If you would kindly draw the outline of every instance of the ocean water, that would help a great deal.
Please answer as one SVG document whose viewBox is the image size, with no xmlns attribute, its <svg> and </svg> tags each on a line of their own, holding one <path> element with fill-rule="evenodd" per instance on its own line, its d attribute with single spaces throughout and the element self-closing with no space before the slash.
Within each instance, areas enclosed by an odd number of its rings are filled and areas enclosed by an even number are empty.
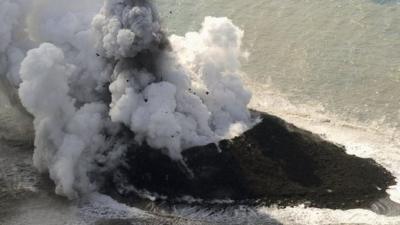
<svg viewBox="0 0 400 225">
<path fill-rule="evenodd" d="M 360 0 L 336 0 L 332 1 L 300 0 L 259 0 L 255 1 L 227 0 L 200 0 L 196 1 L 184 0 L 158 0 L 163 18 L 169 32 L 182 34 L 189 30 L 197 30 L 206 15 L 225 16 L 230 18 L 245 31 L 244 47 L 250 54 L 247 61 L 244 61 L 246 76 L 252 83 L 270 84 L 284 95 L 294 104 L 318 105 L 327 111 L 346 119 L 356 120 L 364 123 L 379 122 L 396 128 L 400 126 L 400 1 Z"/>
<path fill-rule="evenodd" d="M 249 54 L 243 61 L 244 71 L 243 78 L 247 86 L 253 93 L 252 108 L 273 113 L 301 127 L 311 130 L 329 140 L 346 146 L 348 153 L 367 158 L 373 158 L 393 173 L 396 177 L 400 178 L 400 0 L 264 0 L 155 0 L 168 33 L 183 34 L 190 30 L 198 30 L 205 16 L 227 16 L 245 32 L 243 47 Z M 308 224 L 367 224 L 400 225 L 400 207 L 383 200 L 373 205 L 370 210 L 356 209 L 348 211 L 307 208 L 301 206 L 283 209 L 272 208 L 248 208 L 240 206 L 221 212 L 217 212 L 199 208 L 177 207 L 167 211 L 160 209 L 147 210 L 129 207 L 115 202 L 106 196 L 94 195 L 79 202 L 70 202 L 53 194 L 53 187 L 50 181 L 35 172 L 31 163 L 33 133 L 30 119 L 14 108 L 7 96 L 0 94 L 0 199 L 0 225 L 26 225 L 93 224 L 99 220 L 96 224 L 128 224 L 128 220 L 136 224 Z M 393 202 L 400 202 L 400 186 L 394 186 L 388 192 Z"/>
</svg>

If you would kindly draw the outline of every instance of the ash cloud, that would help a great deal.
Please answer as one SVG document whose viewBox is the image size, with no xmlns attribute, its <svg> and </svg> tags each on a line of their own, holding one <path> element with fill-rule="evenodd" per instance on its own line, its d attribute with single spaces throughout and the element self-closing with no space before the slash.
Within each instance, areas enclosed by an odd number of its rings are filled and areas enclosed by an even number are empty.
<svg viewBox="0 0 400 225">
<path fill-rule="evenodd" d="M 17 92 L 23 106 L 34 118 L 35 137 L 34 164 L 40 171 L 49 173 L 56 184 L 56 193 L 72 199 L 96 190 L 97 181 L 93 175 L 100 170 L 112 170 L 127 149 L 126 142 L 118 135 L 128 128 L 134 135 L 125 138 L 140 144 L 145 143 L 164 152 L 176 160 L 180 160 L 182 150 L 194 146 L 207 144 L 238 135 L 252 126 L 253 122 L 247 107 L 252 94 L 243 87 L 240 77 L 241 40 L 244 33 L 228 19 L 209 17 L 205 18 L 200 31 L 188 33 L 184 36 L 173 35 L 168 37 L 163 33 L 157 11 L 151 2 L 143 0 L 105 0 L 102 6 L 95 0 L 76 1 L 36 1 L 22 0 L 18 1 L 0 0 L 0 58 L 0 73 L 10 90 Z"/>
</svg>

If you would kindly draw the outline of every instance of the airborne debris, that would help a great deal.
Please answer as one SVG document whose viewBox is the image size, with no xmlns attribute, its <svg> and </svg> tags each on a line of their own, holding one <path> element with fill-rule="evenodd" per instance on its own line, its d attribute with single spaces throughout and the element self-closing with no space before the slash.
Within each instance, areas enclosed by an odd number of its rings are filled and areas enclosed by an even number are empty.
<svg viewBox="0 0 400 225">
<path fill-rule="evenodd" d="M 24 107 L 34 117 L 35 139 L 36 146 L 33 158 L 35 167 L 50 174 L 56 185 L 57 193 L 74 199 L 82 192 L 90 192 L 96 185 L 96 171 L 95 160 L 100 157 L 105 158 L 105 167 L 113 167 L 124 152 L 124 141 L 136 138 L 151 147 L 167 150 L 166 155 L 175 160 L 182 159 L 181 150 L 194 146 L 203 145 L 233 136 L 232 125 L 241 124 L 246 129 L 253 125 L 247 106 L 252 94 L 246 90 L 240 80 L 240 66 L 242 31 L 226 18 L 206 17 L 199 32 L 181 36 L 167 36 L 163 31 L 154 4 L 149 0 L 104 0 L 102 9 L 98 2 L 78 10 L 63 8 L 59 1 L 44 1 L 37 23 L 46 25 L 37 31 L 40 37 L 46 37 L 46 43 L 30 39 L 30 29 L 26 29 L 26 23 L 18 23 L 26 20 L 33 1 L 0 0 L 0 9 L 8 13 L 0 15 L 1 26 L 0 55 L 18 60 L 0 60 L 0 68 L 21 68 L 10 76 L 18 89 L 19 96 Z M 71 33 L 71 24 L 80 31 L 80 35 L 57 35 Z M 220 94 L 211 96 L 206 101 L 202 90 Z M 228 71 L 237 71 L 228 77 L 223 75 Z M 53 14 L 53 9 L 57 9 L 57 19 Z M 18 54 L 7 55 L 16 49 Z M 39 46 L 30 51 L 29 46 Z M 80 0 L 71 0 L 75 5 Z M 227 42 L 221 45 L 220 40 Z M 187 54 L 195 56 L 187 58 Z M 173 133 L 174 139 L 169 138 Z"/>
</svg>

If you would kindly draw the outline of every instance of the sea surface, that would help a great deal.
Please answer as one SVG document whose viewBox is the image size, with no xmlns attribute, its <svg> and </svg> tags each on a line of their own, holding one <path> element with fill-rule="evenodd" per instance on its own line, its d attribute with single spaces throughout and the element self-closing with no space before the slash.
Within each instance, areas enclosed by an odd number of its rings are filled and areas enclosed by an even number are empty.
<svg viewBox="0 0 400 225">
<path fill-rule="evenodd" d="M 318 105 L 326 110 L 343 118 L 369 123 L 377 121 L 400 129 L 400 1 L 368 0 L 257 0 L 251 1 L 229 0 L 158 0 L 162 17 L 170 33 L 184 34 L 187 30 L 198 30 L 204 17 L 208 15 L 228 17 L 245 32 L 245 36 L 243 46 L 250 54 L 244 65 L 248 80 L 256 83 L 271 84 L 295 104 Z"/>
<path fill-rule="evenodd" d="M 168 34 L 182 34 L 199 29 L 205 16 L 224 16 L 229 18 L 245 32 L 243 47 L 246 53 L 242 61 L 244 69 L 243 80 L 253 93 L 252 108 L 273 113 L 299 126 L 310 130 L 333 142 L 346 146 L 348 153 L 367 158 L 373 158 L 400 179 L 400 1 L 395 0 L 179 0 L 155 0 Z M 367 224 L 400 225 L 400 207 L 394 202 L 400 202 L 400 185 L 389 189 L 390 199 L 384 199 L 372 205 L 371 209 L 335 210 L 308 208 L 302 206 L 280 209 L 275 207 L 265 208 L 251 208 L 239 206 L 220 211 L 210 209 L 178 206 L 167 209 L 150 205 L 135 208 L 119 204 L 106 196 L 94 195 L 78 202 L 70 202 L 53 194 L 53 186 L 49 180 L 35 172 L 31 163 L 33 133 L 30 120 L 11 104 L 9 97 L 0 92 L 0 196 L 0 225 L 26 225 L 91 224 L 128 224 L 128 220 L 134 224 L 291 224 Z"/>
</svg>

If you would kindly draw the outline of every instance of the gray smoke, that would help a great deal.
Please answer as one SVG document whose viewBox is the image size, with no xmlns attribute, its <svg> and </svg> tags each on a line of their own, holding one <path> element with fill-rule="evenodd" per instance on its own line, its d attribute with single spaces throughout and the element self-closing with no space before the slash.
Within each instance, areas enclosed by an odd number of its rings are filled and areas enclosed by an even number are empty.
<svg viewBox="0 0 400 225">
<path fill-rule="evenodd" d="M 17 90 L 23 106 L 34 117 L 35 139 L 34 164 L 41 172 L 48 172 L 56 184 L 56 193 L 73 198 L 96 190 L 96 180 L 89 176 L 99 169 L 99 161 L 109 170 L 116 166 L 127 147 L 115 135 L 123 131 L 124 127 L 129 128 L 135 135 L 131 138 L 138 144 L 145 142 L 152 147 L 165 151 L 172 159 L 180 160 L 182 150 L 194 146 L 207 144 L 238 135 L 251 127 L 253 123 L 247 108 L 251 95 L 244 87 L 240 79 L 241 74 L 240 67 L 242 31 L 226 18 L 206 17 L 200 32 L 191 32 L 182 37 L 174 35 L 168 38 L 162 31 L 159 18 L 154 6 L 147 0 L 105 0 L 102 6 L 97 0 L 19 1 L 0 0 L 0 53 L 2 78 Z"/>
</svg>

